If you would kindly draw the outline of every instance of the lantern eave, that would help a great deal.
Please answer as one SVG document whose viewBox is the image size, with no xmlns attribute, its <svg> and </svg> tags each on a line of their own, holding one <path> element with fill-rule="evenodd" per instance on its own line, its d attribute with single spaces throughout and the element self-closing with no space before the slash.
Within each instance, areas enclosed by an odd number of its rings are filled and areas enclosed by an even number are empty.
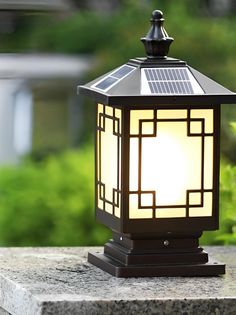
<svg viewBox="0 0 236 315">
<path fill-rule="evenodd" d="M 138 58 L 136 59 L 132 59 L 127 63 L 84 85 L 78 87 L 78 94 L 89 96 L 97 102 L 112 106 L 119 106 L 121 107 L 129 105 L 153 105 L 158 104 L 175 105 L 198 104 L 202 106 L 212 104 L 236 104 L 236 94 L 188 65 L 183 61 L 171 58 L 164 60 L 148 61 L 143 58 Z M 183 68 L 192 78 L 193 82 L 198 85 L 199 90 L 188 93 L 187 92 L 183 93 L 177 89 L 172 93 L 155 93 L 147 88 L 146 91 L 143 87 L 143 78 L 145 75 L 142 71 L 162 71 L 162 69 L 166 69 L 166 71 L 181 71 Z M 123 77 L 115 78 L 114 77 L 118 71 L 121 75 L 124 69 L 128 72 Z M 146 86 L 150 83 L 147 81 Z"/>
<path fill-rule="evenodd" d="M 168 106 L 173 105 L 191 105 L 208 106 L 209 104 L 217 106 L 221 104 L 236 104 L 236 93 L 215 94 L 193 95 L 141 95 L 137 94 L 131 95 L 111 95 L 95 91 L 91 88 L 86 86 L 81 86 L 77 88 L 79 94 L 91 97 L 96 102 L 111 106 L 124 107 L 129 106 L 145 106 L 158 104 L 159 105 L 164 105 Z"/>
</svg>

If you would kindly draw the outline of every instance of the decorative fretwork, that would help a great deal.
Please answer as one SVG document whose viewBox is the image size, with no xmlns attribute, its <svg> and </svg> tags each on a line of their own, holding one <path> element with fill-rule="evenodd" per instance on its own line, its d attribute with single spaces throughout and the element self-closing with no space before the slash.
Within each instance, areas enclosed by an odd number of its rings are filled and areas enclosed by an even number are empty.
<svg viewBox="0 0 236 315">
<path fill-rule="evenodd" d="M 213 109 L 207 109 L 202 110 L 196 109 L 187 109 L 169 110 L 160 109 L 156 110 L 148 110 L 144 111 L 138 110 L 131 110 L 130 147 L 131 154 L 130 163 L 130 168 L 136 167 L 137 178 L 133 179 L 132 177 L 136 170 L 130 172 L 130 218 L 150 218 L 185 217 L 208 216 L 212 216 L 213 182 L 213 140 L 214 136 L 213 119 Z M 158 202 L 160 198 L 156 186 L 151 189 L 144 189 L 143 168 L 147 166 L 147 156 L 144 164 L 143 162 L 145 149 L 143 149 L 146 139 L 155 138 L 158 140 L 161 136 L 159 130 L 161 127 L 165 126 L 166 130 L 170 129 L 170 134 L 174 137 L 174 132 L 186 130 L 186 137 L 181 135 L 181 142 L 185 141 L 195 141 L 194 149 L 195 147 L 200 158 L 196 158 L 196 165 L 192 165 L 199 170 L 199 175 L 190 189 L 185 189 L 183 200 L 166 204 Z M 151 183 L 152 177 L 159 174 L 152 174 L 151 171 L 148 175 Z M 188 158 L 193 154 L 193 160 L 195 152 L 188 152 Z M 154 158 L 150 158 L 149 164 L 154 164 Z M 135 162 L 135 152 L 132 156 L 132 150 L 136 152 L 137 159 Z M 165 146 L 169 146 L 167 137 Z M 150 156 L 155 153 L 149 152 Z M 175 157 L 169 158 L 174 161 Z M 153 142 L 150 148 L 154 147 Z M 142 113 L 145 113 L 145 117 L 143 117 Z M 164 161 L 166 165 L 169 161 Z M 173 125 L 175 127 L 172 132 Z M 175 179 L 177 183 L 179 179 Z M 188 139 L 190 136 L 192 140 Z M 149 165 L 150 170 L 152 166 Z"/>
</svg>

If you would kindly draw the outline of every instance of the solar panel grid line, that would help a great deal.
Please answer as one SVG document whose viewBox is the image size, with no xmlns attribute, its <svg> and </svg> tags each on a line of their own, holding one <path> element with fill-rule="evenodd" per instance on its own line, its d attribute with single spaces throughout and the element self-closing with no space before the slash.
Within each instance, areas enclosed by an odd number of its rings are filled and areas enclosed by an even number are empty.
<svg viewBox="0 0 236 315">
<path fill-rule="evenodd" d="M 178 82 L 180 87 L 179 88 L 183 95 L 184 94 L 191 94 L 188 88 L 188 85 L 186 81 L 184 82 Z"/>
<path fill-rule="evenodd" d="M 173 87 L 174 92 L 178 92 L 176 93 L 179 94 L 179 90 L 178 87 L 177 82 L 174 81 L 172 82 L 171 83 Z"/>
<path fill-rule="evenodd" d="M 183 85 L 179 82 L 177 81 L 176 83 L 175 81 L 176 89 L 178 92 L 178 94 L 184 94 L 185 92 L 183 88 Z"/>
<path fill-rule="evenodd" d="M 188 88 L 188 82 L 184 82 L 186 83 L 182 84 L 182 88 L 184 92 L 184 94 L 194 94 L 190 92 L 192 91 Z"/>
<path fill-rule="evenodd" d="M 169 88 L 169 84 L 168 84 L 164 85 L 164 86 L 166 90 L 166 93 L 169 94 L 171 93 Z"/>
<path fill-rule="evenodd" d="M 191 93 L 194 94 L 194 92 L 191 84 L 189 83 L 191 82 L 187 82 L 187 85 Z"/>
<path fill-rule="evenodd" d="M 175 83 L 176 87 L 176 90 L 178 91 L 178 95 L 179 93 L 180 95 L 181 91 L 184 92 L 184 90 L 180 82 L 176 81 Z"/>
<path fill-rule="evenodd" d="M 164 81 L 165 79 L 164 70 L 161 69 L 157 71 L 159 74 L 159 78 L 158 76 L 159 80 L 157 81 Z"/>
<path fill-rule="evenodd" d="M 154 88 L 152 84 L 152 81 L 149 86 L 151 91 L 151 93 L 154 93 L 152 94 L 156 93 Z"/>
<path fill-rule="evenodd" d="M 178 82 L 177 80 L 176 84 L 178 88 L 179 92 L 180 95 L 181 93 L 184 94 L 189 94 L 186 92 L 188 92 L 185 84 L 182 83 L 184 82 Z"/>
<path fill-rule="evenodd" d="M 187 79 L 186 78 L 186 74 L 184 70 L 183 72 L 181 68 L 180 70 L 180 75 L 182 80 L 184 81 L 185 80 L 189 80 Z"/>
<path fill-rule="evenodd" d="M 186 94 L 194 94 L 192 93 L 191 92 L 191 88 L 190 90 L 189 85 L 187 81 L 185 85 L 184 84 L 185 91 L 186 89 Z"/>
<path fill-rule="evenodd" d="M 171 85 L 167 84 L 164 83 L 163 85 L 165 89 L 167 94 L 170 94 L 169 86 Z"/>
<path fill-rule="evenodd" d="M 183 78 L 180 70 L 178 69 L 177 68 L 177 73 L 178 79 L 179 81 L 183 80 Z"/>
<path fill-rule="evenodd" d="M 163 81 L 167 80 L 167 77 L 166 77 L 164 69 L 160 69 L 162 70 L 158 70 L 158 72 L 160 75 L 161 81 Z"/>
<path fill-rule="evenodd" d="M 144 72 L 148 81 L 150 81 L 150 77 L 148 72 L 146 70 L 148 69 L 144 69 Z"/>
<path fill-rule="evenodd" d="M 174 81 L 180 79 L 178 77 L 177 70 L 175 73 L 173 70 L 172 74 L 173 78 Z"/>
<path fill-rule="evenodd" d="M 166 68 L 164 71 L 164 73 L 167 79 L 167 81 L 168 81 L 172 80 L 170 78 L 170 74 L 169 76 L 170 70 L 169 72 Z"/>
<path fill-rule="evenodd" d="M 172 82 L 170 82 L 169 89 L 170 89 L 170 93 L 173 94 L 174 94 L 174 90 L 172 84 Z"/>
<path fill-rule="evenodd" d="M 162 90 L 160 91 L 164 94 L 165 94 L 165 90 L 163 85 L 162 82 L 158 82 L 156 83 L 157 87 L 157 90 Z M 158 88 L 159 86 L 159 89 Z"/>
<path fill-rule="evenodd" d="M 152 81 L 156 81 L 155 80 L 152 70 L 150 72 L 150 76 Z"/>
<path fill-rule="evenodd" d="M 153 82 L 154 90 L 155 88 L 156 93 L 160 93 L 159 92 L 163 93 L 163 88 L 162 90 L 161 83 L 159 82 Z"/>
<path fill-rule="evenodd" d="M 158 83 L 160 87 L 163 94 L 166 94 L 165 85 L 164 86 L 163 82 L 159 82 L 161 83 Z"/>
<path fill-rule="evenodd" d="M 152 70 L 152 73 L 155 81 L 159 80 L 158 79 L 158 77 L 156 71 Z"/>
</svg>

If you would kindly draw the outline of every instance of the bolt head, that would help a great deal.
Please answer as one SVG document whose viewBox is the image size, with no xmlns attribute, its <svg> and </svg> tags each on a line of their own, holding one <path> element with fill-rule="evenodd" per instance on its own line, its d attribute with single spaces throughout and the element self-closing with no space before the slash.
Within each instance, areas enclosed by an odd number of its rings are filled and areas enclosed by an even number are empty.
<svg viewBox="0 0 236 315">
<path fill-rule="evenodd" d="M 163 244 L 165 245 L 163 246 L 168 246 L 169 245 L 169 241 L 168 240 L 164 240 Z"/>
</svg>

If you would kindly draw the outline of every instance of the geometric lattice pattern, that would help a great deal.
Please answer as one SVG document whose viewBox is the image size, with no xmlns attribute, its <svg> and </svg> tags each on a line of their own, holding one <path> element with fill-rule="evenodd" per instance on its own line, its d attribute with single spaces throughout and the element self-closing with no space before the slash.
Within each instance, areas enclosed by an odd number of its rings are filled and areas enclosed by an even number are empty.
<svg viewBox="0 0 236 315">
<path fill-rule="evenodd" d="M 97 201 L 98 208 L 107 212 L 115 216 L 120 217 L 121 197 L 121 125 L 121 110 L 100 104 L 98 104 L 97 113 L 97 163 L 96 171 Z"/>
<path fill-rule="evenodd" d="M 130 182 L 129 205 L 129 219 L 181 217 L 206 217 L 212 215 L 213 193 L 213 144 L 214 142 L 213 109 L 173 109 L 169 110 L 163 109 L 151 110 L 131 110 L 130 115 Z"/>
</svg>

